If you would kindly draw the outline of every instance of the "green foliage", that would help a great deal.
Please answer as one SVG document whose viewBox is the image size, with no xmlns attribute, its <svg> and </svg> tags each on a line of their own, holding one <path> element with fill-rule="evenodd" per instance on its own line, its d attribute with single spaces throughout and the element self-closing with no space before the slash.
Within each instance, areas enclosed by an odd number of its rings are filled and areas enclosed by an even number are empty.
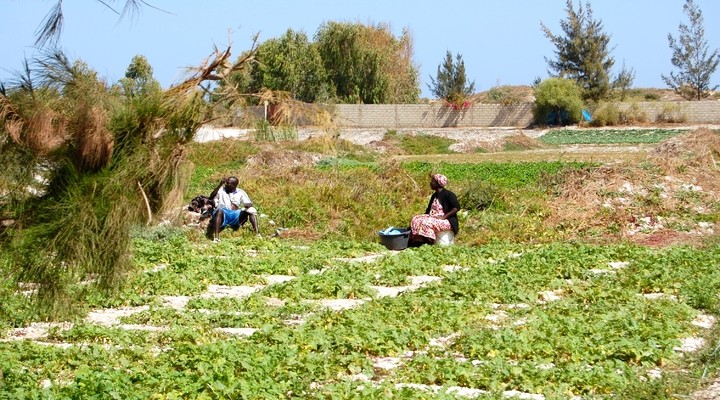
<svg viewBox="0 0 720 400">
<path fill-rule="evenodd" d="M 610 125 L 611 126 L 620 124 L 620 116 L 621 112 L 619 108 L 616 103 L 601 103 L 597 109 L 592 113 L 592 119 L 589 125 L 601 127 Z"/>
<path fill-rule="evenodd" d="M 137 85 L 123 94 L 107 86 L 82 62 L 71 63 L 62 53 L 55 52 L 37 60 L 39 76 L 28 73 L 26 83 L 10 87 L 2 101 L 12 113 L 4 113 L 3 141 L 9 145 L 2 152 L 11 155 L 32 154 L 31 163 L 16 176 L 9 176 L 8 181 L 18 184 L 27 180 L 24 174 L 41 176 L 39 189 L 12 200 L 7 209 L 15 223 L 0 234 L 3 251 L 12 255 L 11 281 L 21 280 L 38 284 L 38 307 L 48 315 L 73 313 L 74 283 L 95 276 L 99 285 L 107 290 L 116 289 L 132 267 L 129 256 L 130 230 L 137 225 L 146 223 L 151 217 L 148 213 L 158 214 L 173 200 L 181 196 L 183 161 L 183 143 L 190 139 L 204 117 L 205 111 L 202 94 L 191 88 L 187 93 L 178 88 L 165 92 L 157 90 L 150 75 L 151 69 L 137 56 L 127 74 Z M 21 128 L 22 132 L 16 139 L 8 140 L 10 122 Z M 38 123 L 38 117 L 48 123 Z"/>
<path fill-rule="evenodd" d="M 297 127 L 293 126 L 277 126 L 271 125 L 267 120 L 262 120 L 258 122 L 257 121 L 254 136 L 255 140 L 260 141 L 267 141 L 274 142 L 278 141 L 295 140 L 298 138 Z"/>
<path fill-rule="evenodd" d="M 720 49 L 715 49 L 708 55 L 709 48 L 704 32 L 702 12 L 693 0 L 686 0 L 683 9 L 689 20 L 689 26 L 683 23 L 679 24 L 679 35 L 677 39 L 668 33 L 668 42 L 673 54 L 671 60 L 673 66 L 678 69 L 677 74 L 672 70 L 669 75 L 661 75 L 664 82 L 677 93 L 689 100 L 700 100 L 709 96 L 709 92 L 715 90 L 718 86 L 710 86 L 710 79 L 720 63 Z"/>
<path fill-rule="evenodd" d="M 250 141 L 227 139 L 207 142 L 204 143 L 196 142 L 187 143 L 187 160 L 194 164 L 196 167 L 212 169 L 227 164 L 241 164 L 250 156 L 257 153 L 259 151 L 257 143 Z"/>
<path fill-rule="evenodd" d="M 547 144 L 603 144 L 624 143 L 628 144 L 651 143 L 658 143 L 669 138 L 682 134 L 685 131 L 677 129 L 553 129 L 539 139 Z"/>
<path fill-rule="evenodd" d="M 352 160 L 363 163 L 364 162 L 370 163 L 376 160 L 378 155 L 375 151 L 367 147 L 347 140 L 334 138 L 329 136 L 320 136 L 305 140 L 290 143 L 288 147 L 293 150 L 324 154 L 336 159 L 342 160 L 343 159 Z"/>
<path fill-rule="evenodd" d="M 597 101 L 604 99 L 610 94 L 610 72 L 615 60 L 610 56 L 611 48 L 609 47 L 610 35 L 603 32 L 602 21 L 594 19 L 589 0 L 584 6 L 580 0 L 576 11 L 572 0 L 566 0 L 567 19 L 559 21 L 563 35 L 555 35 L 542 23 L 542 29 L 545 35 L 555 47 L 555 59 L 545 58 L 549 68 L 558 78 L 566 78 L 576 81 L 583 91 L 582 95 L 583 99 Z M 626 73 L 625 78 L 630 77 Z"/>
<path fill-rule="evenodd" d="M 454 153 L 448 147 L 456 142 L 451 139 L 423 133 L 413 134 L 398 134 L 393 131 L 389 131 L 384 135 L 383 140 L 387 140 L 395 143 L 405 152 L 409 154 L 447 154 Z"/>
<path fill-rule="evenodd" d="M 431 77 L 431 82 L 428 87 L 436 98 L 442 99 L 452 104 L 458 105 L 462 105 L 468 96 L 472 95 L 474 91 L 474 82 L 467 82 L 467 78 L 465 70 L 465 65 L 461 55 L 457 53 L 454 60 L 451 52 L 447 51 L 446 56 L 442 64 L 438 65 L 436 77 Z"/>
<path fill-rule="evenodd" d="M 414 173 L 426 175 L 433 171 L 442 173 L 447 176 L 451 183 L 455 181 L 481 181 L 487 184 L 495 185 L 503 189 L 517 189 L 527 187 L 538 188 L 544 176 L 560 174 L 563 170 L 572 170 L 584 167 L 588 165 L 583 163 L 547 162 L 517 163 L 505 162 L 488 162 L 472 164 L 464 163 L 442 163 L 434 164 L 422 162 L 403 163 L 404 168 Z"/>
<path fill-rule="evenodd" d="M 479 180 L 471 183 L 463 192 L 458 195 L 458 199 L 463 209 L 476 210 L 483 210 L 489 208 L 493 203 L 498 195 L 498 188 L 491 184 L 488 184 Z"/>
<path fill-rule="evenodd" d="M 696 327 L 694 317 L 720 314 L 720 250 L 719 246 L 650 248 L 618 243 L 596 245 L 566 241 L 546 224 L 552 194 L 567 173 L 582 173 L 595 167 L 586 164 L 557 162 L 456 164 L 444 163 L 387 163 L 356 145 L 315 140 L 273 144 L 233 141 L 187 144 L 186 155 L 196 165 L 193 181 L 199 187 L 212 184 L 229 171 L 238 175 L 253 199 L 275 221 L 307 236 L 258 238 L 232 234 L 216 245 L 197 239 L 192 230 L 164 226 L 130 229 L 132 268 L 126 271 L 126 283 L 110 294 L 91 284 L 71 292 L 69 300 L 82 299 L 87 308 L 146 306 L 118 320 L 123 324 L 150 324 L 144 331 L 101 325 L 77 318 L 71 329 L 53 328 L 41 341 L 0 341 L 0 398 L 302 398 L 313 399 L 359 398 L 460 398 L 453 386 L 484 391 L 480 397 L 500 399 L 512 392 L 549 398 L 667 398 L 695 391 L 714 346 L 709 346 L 697 356 L 676 352 L 683 338 L 704 337 L 712 344 L 717 333 Z M 450 179 L 449 188 L 461 196 L 461 233 L 453 247 L 425 246 L 389 252 L 378 243 L 376 231 L 389 225 L 404 226 L 411 216 L 424 210 L 430 191 L 426 184 L 430 172 L 441 172 Z M 21 286 L 7 280 L 0 287 L 0 334 L 40 319 L 29 310 Z M 262 165 L 245 168 L 245 160 L 259 148 L 277 150 L 317 151 L 327 158 L 315 166 Z M 91 189 L 92 181 L 79 180 L 78 196 L 89 197 L 92 207 L 107 206 Z M 13 271 L 14 255 L 0 251 L 0 274 Z M 216 285 L 241 287 L 248 295 L 228 295 L 210 289 Z M 656 204 L 664 202 L 656 188 L 640 201 Z M 342 300 L 354 307 L 332 311 L 324 302 Z M 247 336 L 234 335 L 220 328 L 245 328 L 255 332 Z M 378 285 L 393 286 L 400 296 L 384 295 Z M 398 360 L 398 368 L 379 368 L 379 361 Z M 398 140 L 398 133 L 388 130 L 386 140 Z M 189 300 L 185 307 L 170 304 L 179 299 Z M 679 193 L 690 201 L 700 193 Z M 663 379 L 648 378 L 659 368 Z M 616 131 L 605 140 L 622 140 Z M 627 136 L 641 136 L 645 130 L 628 132 Z M 132 164 L 122 168 L 137 173 Z"/>
<path fill-rule="evenodd" d="M 623 110 L 616 103 L 610 102 L 601 102 L 592 114 L 592 118 L 590 125 L 598 127 L 642 123 L 647 121 L 647 115 L 645 111 L 641 109 L 639 105 L 635 102 L 631 103 L 630 106 Z"/>
<path fill-rule="evenodd" d="M 291 93 L 293 99 L 309 103 L 320 102 L 325 102 L 334 96 L 328 81 L 321 57 L 316 44 L 310 42 L 306 34 L 302 31 L 296 32 L 289 28 L 284 35 L 276 39 L 269 39 L 259 45 L 256 54 L 257 63 L 252 66 L 250 75 L 251 80 L 247 89 L 250 93 L 258 93 L 265 88 L 274 91 L 283 91 Z"/>
<path fill-rule="evenodd" d="M 340 102 L 347 103 L 379 104 L 386 103 L 414 103 L 419 99 L 419 88 L 418 69 L 412 62 L 412 38 L 406 29 L 400 38 L 394 37 L 386 24 L 366 25 L 355 23 L 331 22 L 322 23 L 315 35 L 315 42 L 331 84 Z"/>
<path fill-rule="evenodd" d="M 684 112 L 680 104 L 674 103 L 664 103 L 661 112 L 656 115 L 656 122 L 665 123 L 682 123 L 687 121 L 687 116 Z"/>
<path fill-rule="evenodd" d="M 319 168 L 349 169 L 358 168 L 366 168 L 372 170 L 377 170 L 378 165 L 374 162 L 364 162 L 353 159 L 344 158 L 328 157 L 330 158 L 325 158 L 317 162 L 316 165 Z"/>
<path fill-rule="evenodd" d="M 533 114 L 535 123 L 540 125 L 551 124 L 574 124 L 581 120 L 583 106 L 581 96 L 580 89 L 572 80 L 560 78 L 548 78 L 535 87 L 535 102 L 533 108 Z"/>
<path fill-rule="evenodd" d="M 615 78 L 612 83 L 612 89 L 615 93 L 619 93 L 619 97 L 621 101 L 625 101 L 627 94 L 628 90 L 632 87 L 635 77 L 635 72 L 634 68 L 626 68 L 624 61 L 622 67 L 618 74 Z"/>
<path fill-rule="evenodd" d="M 504 85 L 500 86 L 495 86 L 490 89 L 487 93 L 487 98 L 489 102 L 494 103 L 498 103 L 504 105 L 510 105 L 520 103 L 522 99 L 513 91 L 511 86 Z"/>
<path fill-rule="evenodd" d="M 485 391 L 484 398 L 501 398 L 511 391 L 557 399 L 579 396 L 590 398 L 671 398 L 670 393 L 691 393 L 698 384 L 713 345 L 699 357 L 674 351 L 681 339 L 705 333 L 691 322 L 698 314 L 717 313 L 720 275 L 716 267 L 720 251 L 717 247 L 652 249 L 625 245 L 593 245 L 574 243 L 519 245 L 495 242 L 482 246 L 424 247 L 397 252 L 381 252 L 377 245 L 343 240 L 314 241 L 301 248 L 291 241 L 235 242 L 232 251 L 190 242 L 176 236 L 169 240 L 138 240 L 133 250 L 145 270 L 134 272 L 127 291 L 141 291 L 158 280 L 192 298 L 186 307 L 177 310 L 163 305 L 162 292 L 146 292 L 147 309 L 121 319 L 126 324 L 150 323 L 155 329 L 138 331 L 77 321 L 70 329 L 54 329 L 43 339 L 58 346 L 25 341 L 0 342 L 0 396 L 11 398 L 240 398 L 287 398 L 289 392 L 308 399 L 349 398 L 456 398 L 451 386 Z M 215 298 L 201 295 L 208 285 L 227 281 L 223 276 L 234 276 L 234 284 L 257 286 L 267 274 L 278 272 L 290 268 L 294 280 L 260 287 L 252 296 Z M 334 312 L 317 301 L 349 297 L 363 295 L 354 308 Z M 401 296 L 380 297 L 371 286 L 385 283 L 405 287 Z M 147 258 L 147 248 L 170 264 L 164 271 L 152 272 L 153 262 Z M 248 337 L 229 336 L 217 328 L 252 328 L 256 332 Z M 363 263 L 342 260 L 370 252 L 382 254 L 374 261 Z M 434 276 L 438 280 L 415 288 L 407 287 L 412 278 Z M 398 368 L 378 368 L 378 361 L 398 359 Z M 407 384 L 439 386 L 437 394 L 425 390 Z M 202 286 L 196 292 L 184 287 L 189 279 Z M 662 379 L 649 379 L 650 372 L 662 370 Z M 359 373 L 371 379 L 356 382 Z"/>
<path fill-rule="evenodd" d="M 647 122 L 648 119 L 647 114 L 639 105 L 637 102 L 631 102 L 629 106 L 625 111 L 621 111 L 621 121 L 628 124 L 643 123 Z"/>
<path fill-rule="evenodd" d="M 152 67 L 144 56 L 140 55 L 136 55 L 132 60 L 126 71 L 125 77 L 118 82 L 122 88 L 123 92 L 126 97 L 146 96 L 151 96 L 161 91 L 161 87 L 158 81 L 153 78 L 153 72 Z"/>
</svg>

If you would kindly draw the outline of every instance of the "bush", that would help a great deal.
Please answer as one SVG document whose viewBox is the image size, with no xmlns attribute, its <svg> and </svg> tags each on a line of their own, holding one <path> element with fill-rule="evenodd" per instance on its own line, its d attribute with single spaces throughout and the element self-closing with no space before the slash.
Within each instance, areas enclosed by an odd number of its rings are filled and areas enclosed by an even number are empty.
<svg viewBox="0 0 720 400">
<path fill-rule="evenodd" d="M 621 122 L 626 124 L 643 123 L 647 122 L 647 113 L 640 107 L 638 103 L 634 102 L 630 104 L 628 109 L 621 112 L 620 116 Z"/>
<path fill-rule="evenodd" d="M 618 125 L 620 121 L 621 112 L 616 103 L 603 103 L 594 111 L 590 125 L 598 127 L 607 126 Z"/>
<path fill-rule="evenodd" d="M 428 154 L 449 154 L 454 152 L 449 147 L 456 142 L 451 139 L 420 132 L 416 134 L 401 134 L 394 130 L 388 130 L 384 135 L 383 139 L 394 143 L 406 153 L 415 155 Z"/>
<path fill-rule="evenodd" d="M 644 99 L 647 101 L 656 101 L 660 100 L 660 95 L 656 93 L 647 93 L 644 95 Z"/>
<path fill-rule="evenodd" d="M 679 105 L 674 103 L 665 103 L 661 112 L 656 117 L 656 122 L 665 123 L 682 123 L 687 121 L 687 117 L 682 111 Z"/>
<path fill-rule="evenodd" d="M 583 104 L 581 94 L 581 90 L 577 84 L 572 80 L 560 78 L 550 78 L 541 82 L 535 89 L 535 96 L 536 100 L 533 109 L 534 120 L 536 124 L 545 125 L 559 124 L 566 125 L 581 122 Z"/>
<path fill-rule="evenodd" d="M 272 141 L 297 140 L 298 136 L 297 128 L 292 126 L 273 126 L 267 121 L 259 121 L 256 126 L 254 137 L 256 141 Z"/>
<path fill-rule="evenodd" d="M 644 110 L 640 108 L 639 104 L 634 102 L 625 110 L 621 110 L 617 104 L 612 102 L 610 103 L 601 103 L 593 113 L 593 117 L 590 125 L 598 127 L 620 125 L 624 125 L 647 122 L 647 115 Z"/>
<path fill-rule="evenodd" d="M 493 203 L 498 195 L 499 188 L 493 184 L 481 181 L 475 181 L 459 195 L 458 199 L 463 209 L 472 210 L 483 210 L 489 208 Z"/>
<path fill-rule="evenodd" d="M 514 92 L 512 87 L 505 85 L 501 86 L 497 86 L 490 89 L 487 93 L 487 102 L 492 103 L 498 103 L 504 105 L 509 105 L 521 103 L 522 99 L 520 95 Z"/>
</svg>

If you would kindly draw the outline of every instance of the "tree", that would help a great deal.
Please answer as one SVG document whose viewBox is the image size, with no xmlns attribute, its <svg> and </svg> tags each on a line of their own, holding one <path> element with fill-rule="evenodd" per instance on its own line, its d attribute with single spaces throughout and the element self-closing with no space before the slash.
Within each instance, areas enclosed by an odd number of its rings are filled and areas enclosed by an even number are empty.
<svg viewBox="0 0 720 400">
<path fill-rule="evenodd" d="M 474 88 L 474 82 L 468 83 L 465 70 L 465 65 L 461 55 L 457 53 L 454 61 L 451 53 L 448 49 L 444 62 L 437 67 L 437 79 L 430 76 L 431 82 L 428 87 L 436 98 L 443 99 L 452 104 L 461 105 L 469 95 L 473 94 Z"/>
<path fill-rule="evenodd" d="M 336 94 L 341 102 L 371 104 L 394 103 L 412 103 L 419 99 L 418 71 L 412 61 L 412 41 L 406 29 L 400 39 L 395 38 L 387 25 L 367 25 L 348 23 L 329 22 L 322 25 L 315 34 L 315 40 L 330 82 L 335 89 Z"/>
<path fill-rule="evenodd" d="M 679 69 L 679 73 L 670 72 L 669 76 L 661 75 L 662 80 L 677 93 L 689 100 L 700 100 L 708 96 L 710 90 L 714 90 L 719 86 L 710 87 L 710 78 L 717 68 L 720 61 L 720 51 L 716 49 L 708 55 L 709 50 L 707 41 L 704 36 L 703 19 L 702 12 L 693 0 L 686 0 L 683 10 L 689 19 L 690 26 L 683 23 L 679 24 L 679 35 L 677 39 L 668 33 L 669 46 L 673 52 L 671 60 L 673 66 Z"/>
<path fill-rule="evenodd" d="M 611 37 L 603 32 L 602 20 L 594 20 L 589 0 L 584 8 L 580 2 L 576 11 L 571 0 L 566 0 L 567 20 L 561 20 L 560 25 L 564 35 L 554 35 L 548 27 L 541 23 L 541 27 L 546 36 L 556 48 L 555 53 L 555 60 L 545 57 L 551 76 L 573 79 L 583 88 L 583 98 L 597 101 L 607 97 L 610 92 L 610 71 L 615 61 L 610 55 L 609 43 Z"/>
<path fill-rule="evenodd" d="M 582 105 L 581 90 L 577 83 L 573 80 L 565 78 L 548 78 L 537 85 L 534 91 L 536 99 L 533 108 L 533 114 L 535 122 L 542 125 L 549 124 L 563 125 L 576 123 L 580 121 L 582 117 Z"/>
<path fill-rule="evenodd" d="M 201 84 L 208 80 L 220 80 L 243 65 L 229 62 L 230 48 L 223 52 L 218 51 L 188 79 L 166 90 L 151 91 L 140 96 L 121 97 L 82 61 L 72 62 L 58 50 L 26 64 L 25 73 L 7 87 L 0 84 L 0 164 L 7 166 L 11 162 L 24 164 L 9 166 L 0 182 L 0 220 L 13 222 L 0 231 L 0 261 L 14 274 L 6 279 L 36 282 L 40 285 L 36 297 L 53 311 L 68 311 L 72 307 L 64 300 L 71 297 L 73 284 L 90 276 L 98 277 L 98 284 L 105 289 L 117 288 L 132 265 L 129 254 L 131 228 L 152 222 L 153 215 L 176 206 L 184 184 L 180 174 L 187 166 L 184 162 L 184 146 L 205 121 L 207 108 Z M 150 72 L 147 68 L 129 68 L 129 75 L 137 78 Z M 252 58 L 252 51 L 242 61 Z"/>
<path fill-rule="evenodd" d="M 154 79 L 152 67 L 144 56 L 140 55 L 133 56 L 133 58 L 125 73 L 125 78 L 121 79 L 119 83 L 123 90 L 126 96 L 131 97 L 145 94 L 149 94 L 149 92 L 156 92 L 160 90 L 160 84 Z"/>
<path fill-rule="evenodd" d="M 612 82 L 612 86 L 613 90 L 620 92 L 620 99 L 625 100 L 626 93 L 629 88 L 632 87 L 635 77 L 635 72 L 634 68 L 626 68 L 624 61 L 622 67 L 618 74 Z"/>
<path fill-rule="evenodd" d="M 289 29 L 281 38 L 267 40 L 258 46 L 256 57 L 257 62 L 251 70 L 248 90 L 252 93 L 258 93 L 263 89 L 289 92 L 292 98 L 305 102 L 327 101 L 331 93 L 325 70 L 317 46 L 310 42 L 306 34 Z"/>
</svg>

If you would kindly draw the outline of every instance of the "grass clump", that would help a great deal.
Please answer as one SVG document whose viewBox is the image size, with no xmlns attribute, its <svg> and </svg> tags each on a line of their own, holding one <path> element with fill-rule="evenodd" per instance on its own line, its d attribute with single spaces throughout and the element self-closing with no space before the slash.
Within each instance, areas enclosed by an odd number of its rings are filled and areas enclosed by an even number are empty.
<svg viewBox="0 0 720 400">
<path fill-rule="evenodd" d="M 268 141 L 273 142 L 289 140 L 298 140 L 298 135 L 297 129 L 295 126 L 285 125 L 276 126 L 272 125 L 267 120 L 260 120 L 256 125 L 254 135 L 255 140 L 260 141 Z"/>
<path fill-rule="evenodd" d="M 627 109 L 621 109 L 617 103 L 609 102 L 601 103 L 593 113 L 590 125 L 597 127 L 621 125 L 629 125 L 647 122 L 647 113 L 641 109 L 637 102 L 632 102 Z"/>
<path fill-rule="evenodd" d="M 449 154 L 454 153 L 449 147 L 456 142 L 451 139 L 424 133 L 410 134 L 400 134 L 393 130 L 390 130 L 384 135 L 383 140 L 393 143 L 407 154 L 415 155 L 426 154 Z"/>
<path fill-rule="evenodd" d="M 687 116 L 684 112 L 679 104 L 673 103 L 664 103 L 661 112 L 657 114 L 656 118 L 656 122 L 663 123 L 683 123 L 687 121 Z"/>
<path fill-rule="evenodd" d="M 498 189 L 495 185 L 479 181 L 475 181 L 470 183 L 468 187 L 464 189 L 462 193 L 458 195 L 458 199 L 463 209 L 470 210 L 484 210 L 492 206 L 493 203 L 498 195 Z"/>
<path fill-rule="evenodd" d="M 330 157 L 340 158 L 362 162 L 370 162 L 375 161 L 377 157 L 377 153 L 361 145 L 355 144 L 349 141 L 341 139 L 328 135 L 321 135 L 319 136 L 314 136 L 302 141 L 292 142 L 288 144 L 288 149 L 332 156 Z"/>
<path fill-rule="evenodd" d="M 536 149 L 544 147 L 542 142 L 528 137 L 528 136 L 521 134 L 509 136 L 504 140 L 503 147 L 503 151 L 522 151 Z"/>
</svg>

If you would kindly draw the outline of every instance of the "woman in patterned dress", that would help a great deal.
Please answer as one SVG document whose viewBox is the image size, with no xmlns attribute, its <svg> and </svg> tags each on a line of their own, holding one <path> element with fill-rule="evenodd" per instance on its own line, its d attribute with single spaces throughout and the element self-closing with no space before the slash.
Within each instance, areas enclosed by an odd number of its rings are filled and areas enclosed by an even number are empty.
<svg viewBox="0 0 720 400">
<path fill-rule="evenodd" d="M 437 236 L 437 232 L 452 230 L 454 234 L 457 234 L 459 226 L 457 216 L 460 206 L 456 196 L 452 191 L 445 189 L 448 181 L 444 175 L 438 174 L 431 175 L 430 188 L 435 191 L 431 196 L 428 205 L 424 214 L 418 215 L 412 218 L 411 225 L 411 241 L 420 244 L 426 243 L 433 244 Z"/>
</svg>

